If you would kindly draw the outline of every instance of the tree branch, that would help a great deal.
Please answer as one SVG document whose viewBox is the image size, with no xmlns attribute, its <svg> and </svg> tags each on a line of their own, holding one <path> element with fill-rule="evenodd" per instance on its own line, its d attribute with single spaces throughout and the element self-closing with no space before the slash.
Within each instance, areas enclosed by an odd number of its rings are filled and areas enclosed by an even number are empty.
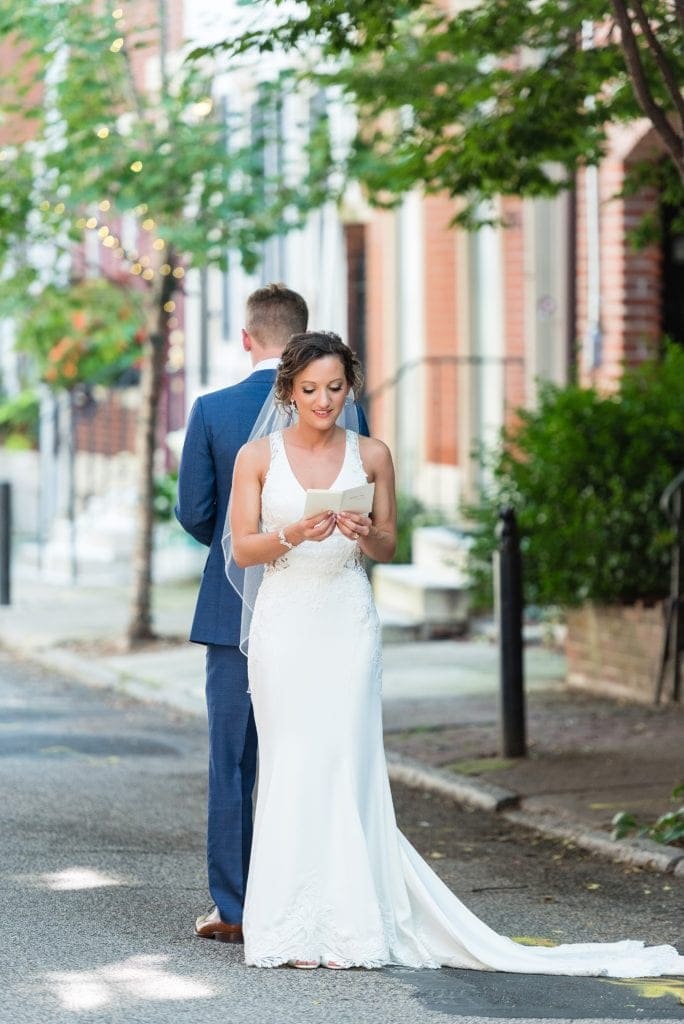
<svg viewBox="0 0 684 1024">
<path fill-rule="evenodd" d="M 128 44 L 124 43 L 121 52 L 125 62 L 126 68 L 126 81 L 130 95 L 129 97 L 132 102 L 140 121 L 144 121 L 144 108 L 141 97 L 136 85 Z"/>
<path fill-rule="evenodd" d="M 684 182 L 684 153 L 681 140 L 653 96 L 647 81 L 632 23 L 625 3 L 621 0 L 611 0 L 621 32 L 621 44 L 638 103 L 646 116 L 650 119 L 655 129 L 671 155 L 680 176 Z"/>
<path fill-rule="evenodd" d="M 640 0 L 631 0 L 631 5 L 634 11 L 636 18 L 651 51 L 684 126 L 684 99 L 676 76 L 664 50 L 657 36 Z"/>
</svg>

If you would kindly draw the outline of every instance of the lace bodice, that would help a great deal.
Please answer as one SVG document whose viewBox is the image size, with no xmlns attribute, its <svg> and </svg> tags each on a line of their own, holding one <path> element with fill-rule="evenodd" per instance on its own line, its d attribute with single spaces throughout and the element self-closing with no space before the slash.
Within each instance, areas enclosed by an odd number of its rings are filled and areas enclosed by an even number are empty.
<svg viewBox="0 0 684 1024">
<path fill-rule="evenodd" d="M 271 460 L 262 491 L 262 504 L 261 515 L 263 531 L 273 532 L 302 518 L 306 492 L 297 479 L 290 465 L 285 448 L 282 432 L 278 431 L 270 434 Z M 326 576 L 356 564 L 360 565 L 358 544 L 345 538 L 337 528 L 330 537 L 321 542 L 306 541 L 287 551 L 277 561 L 265 567 L 265 575 L 287 568 L 298 569 Z M 358 436 L 353 430 L 347 430 L 343 463 L 339 473 L 330 490 L 334 490 L 357 486 L 368 481 L 360 456 Z"/>
</svg>

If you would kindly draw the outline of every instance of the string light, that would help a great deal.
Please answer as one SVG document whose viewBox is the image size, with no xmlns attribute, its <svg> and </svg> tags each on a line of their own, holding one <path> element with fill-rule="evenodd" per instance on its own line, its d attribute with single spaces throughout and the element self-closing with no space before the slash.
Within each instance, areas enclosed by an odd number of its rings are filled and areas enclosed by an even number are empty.
<svg viewBox="0 0 684 1024">
<path fill-rule="evenodd" d="M 165 302 L 163 306 L 163 310 L 168 313 L 174 312 L 176 308 L 176 303 L 172 300 L 168 300 L 170 301 Z"/>
<path fill-rule="evenodd" d="M 197 102 L 192 106 L 191 110 L 195 117 L 200 118 L 206 117 L 211 113 L 213 106 L 212 98 L 208 97 Z"/>
<path fill-rule="evenodd" d="M 97 137 L 101 139 L 105 139 L 109 136 L 110 132 L 109 128 L 106 126 L 102 126 L 97 129 L 96 133 Z"/>
<path fill-rule="evenodd" d="M 130 170 L 134 173 L 138 173 L 142 171 L 143 165 L 142 161 L 137 160 L 130 164 Z"/>
<path fill-rule="evenodd" d="M 124 37 L 119 37 L 114 40 L 110 46 L 110 51 L 114 53 L 118 53 L 122 49 L 124 45 Z"/>
<path fill-rule="evenodd" d="M 134 211 L 138 216 L 142 216 L 147 213 L 148 209 L 148 205 L 143 203 L 135 207 Z"/>
<path fill-rule="evenodd" d="M 127 252 L 121 244 L 119 238 L 111 232 L 109 227 L 105 224 L 98 225 L 98 217 L 92 216 L 87 218 L 79 217 L 75 225 L 80 229 L 96 230 L 104 246 L 112 251 L 112 255 L 119 260 L 125 258 L 131 262 L 130 273 L 149 282 L 157 276 L 151 264 L 150 255 L 139 255 L 137 251 L 132 249 Z M 185 275 L 185 268 L 178 266 L 172 267 L 168 262 L 161 265 L 158 272 L 163 276 L 173 275 L 174 279 L 181 280 Z M 154 249 L 161 252 L 166 246 L 166 242 L 160 237 L 151 242 Z M 98 209 L 105 213 L 111 209 L 111 203 L 107 198 L 98 202 Z M 168 314 L 173 313 L 176 307 L 175 302 L 167 301 L 162 309 Z M 149 232 L 155 225 L 154 218 L 147 218 L 142 225 Z M 58 214 L 63 213 L 66 205 L 60 201 L 54 208 Z M 169 317 L 169 327 L 178 327 L 178 321 L 176 317 Z M 49 201 L 43 200 L 39 207 L 44 210 L 49 210 L 51 206 Z M 147 204 L 140 204 L 135 210 L 140 214 L 147 211 Z"/>
<path fill-rule="evenodd" d="M 120 7 L 115 9 L 112 13 L 112 18 L 115 20 L 120 20 L 123 16 L 124 12 L 122 7 L 121 9 Z"/>
</svg>

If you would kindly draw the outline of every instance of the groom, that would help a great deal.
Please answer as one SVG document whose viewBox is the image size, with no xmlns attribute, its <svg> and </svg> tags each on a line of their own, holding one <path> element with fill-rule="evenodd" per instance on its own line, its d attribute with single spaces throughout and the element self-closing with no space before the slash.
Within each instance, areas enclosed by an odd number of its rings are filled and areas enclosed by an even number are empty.
<svg viewBox="0 0 684 1024">
<path fill-rule="evenodd" d="M 252 374 L 239 384 L 199 397 L 191 409 L 180 465 L 176 517 L 187 532 L 210 549 L 202 577 L 190 637 L 191 641 L 206 645 L 206 693 L 209 733 L 209 762 L 207 856 L 209 891 L 215 904 L 211 912 L 196 919 L 195 934 L 225 942 L 242 942 L 241 922 L 252 835 L 252 795 L 256 772 L 257 737 L 248 689 L 247 660 L 240 650 L 241 600 L 226 578 L 221 542 L 229 497 L 234 463 L 238 450 L 248 439 L 261 408 L 272 387 L 281 353 L 291 335 L 307 331 L 308 309 L 302 296 L 280 284 L 271 284 L 252 293 L 247 300 L 242 342 L 252 361 Z"/>
</svg>

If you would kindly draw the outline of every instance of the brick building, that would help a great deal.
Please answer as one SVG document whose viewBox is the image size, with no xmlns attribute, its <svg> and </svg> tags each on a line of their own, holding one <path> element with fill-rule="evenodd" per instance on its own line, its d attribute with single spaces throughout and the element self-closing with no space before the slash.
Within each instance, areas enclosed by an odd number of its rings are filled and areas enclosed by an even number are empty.
<svg viewBox="0 0 684 1024">
<path fill-rule="evenodd" d="M 449 226 L 455 208 L 449 199 L 410 195 L 397 212 L 369 212 L 364 225 L 365 259 L 367 398 L 373 430 L 390 444 L 397 460 L 399 487 L 456 518 L 460 499 L 472 497 L 482 480 L 472 449 L 494 441 L 502 425 L 511 421 L 517 407 L 533 406 L 539 379 L 565 383 L 572 379 L 610 389 L 626 364 L 635 364 L 658 350 L 665 333 L 684 343 L 684 238 L 670 231 L 672 212 L 660 207 L 658 195 L 645 189 L 636 196 L 619 197 L 629 163 L 645 158 L 659 159 L 648 123 L 639 122 L 611 131 L 608 152 L 599 169 L 578 174 L 576 193 L 551 200 L 500 199 L 497 211 L 507 226 L 469 234 Z M 636 250 L 629 236 L 644 214 L 662 216 L 662 242 Z"/>
</svg>

